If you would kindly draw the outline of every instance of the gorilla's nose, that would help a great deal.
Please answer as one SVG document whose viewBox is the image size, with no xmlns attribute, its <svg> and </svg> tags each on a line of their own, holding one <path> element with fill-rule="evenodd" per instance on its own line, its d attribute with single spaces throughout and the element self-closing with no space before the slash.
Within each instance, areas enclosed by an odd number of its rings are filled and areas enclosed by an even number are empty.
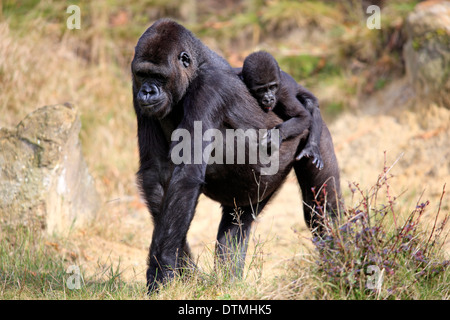
<svg viewBox="0 0 450 320">
<path fill-rule="evenodd" d="M 272 97 L 268 98 L 264 98 L 262 101 L 263 104 L 268 106 L 274 103 L 274 98 Z"/>
<path fill-rule="evenodd" d="M 158 88 L 153 84 L 151 85 L 144 85 L 142 88 L 143 93 L 147 95 L 153 95 L 158 93 Z"/>
<path fill-rule="evenodd" d="M 138 98 L 141 105 L 150 105 L 156 103 L 159 99 L 160 92 L 158 87 L 156 85 L 152 84 L 143 84 L 141 88 L 138 95 Z"/>
</svg>

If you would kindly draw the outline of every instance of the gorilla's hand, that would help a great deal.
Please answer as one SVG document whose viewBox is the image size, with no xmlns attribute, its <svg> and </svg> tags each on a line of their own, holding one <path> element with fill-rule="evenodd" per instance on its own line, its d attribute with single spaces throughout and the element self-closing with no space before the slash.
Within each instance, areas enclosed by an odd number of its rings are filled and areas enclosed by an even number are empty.
<svg viewBox="0 0 450 320">
<path fill-rule="evenodd" d="M 319 148 L 316 143 L 307 143 L 307 144 L 296 158 L 296 160 L 299 160 L 306 156 L 306 157 L 311 158 L 312 158 L 312 163 L 320 170 L 322 170 L 324 165 L 323 162 Z"/>
<path fill-rule="evenodd" d="M 267 131 L 262 137 L 260 141 L 260 147 L 267 149 L 267 155 L 271 156 L 273 150 L 272 149 L 272 140 L 275 139 L 273 148 L 278 150 L 283 140 L 281 132 L 278 128 L 277 126 L 273 128 L 268 130 Z"/>
<path fill-rule="evenodd" d="M 267 131 L 262 137 L 260 141 L 260 145 L 265 145 L 263 146 L 270 145 L 272 141 L 272 137 L 276 137 L 278 138 L 276 142 L 275 143 L 276 146 L 280 146 L 283 140 L 283 138 L 281 132 L 278 128 L 279 127 L 274 127 L 274 128 L 267 130 Z M 277 130 L 277 134 L 275 134 L 275 130 Z"/>
</svg>

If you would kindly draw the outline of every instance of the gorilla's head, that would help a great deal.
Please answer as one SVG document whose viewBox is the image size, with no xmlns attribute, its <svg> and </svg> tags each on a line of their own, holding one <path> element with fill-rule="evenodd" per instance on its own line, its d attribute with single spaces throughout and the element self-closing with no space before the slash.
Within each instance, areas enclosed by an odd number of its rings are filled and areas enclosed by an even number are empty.
<svg viewBox="0 0 450 320">
<path fill-rule="evenodd" d="M 263 51 L 259 51 L 253 53 L 246 57 L 243 64 L 242 73 L 243 80 L 250 92 L 256 99 L 263 110 L 267 112 L 273 109 L 277 103 L 277 95 L 280 88 L 281 80 L 281 72 L 277 62 L 271 54 Z"/>
<path fill-rule="evenodd" d="M 133 84 L 133 98 L 137 106 L 143 114 L 161 119 L 168 115 L 172 109 L 183 97 L 190 83 L 196 75 L 196 71 L 200 62 L 199 58 L 201 56 L 197 39 L 187 29 L 171 20 L 163 19 L 156 22 L 146 30 L 140 38 L 136 46 L 134 58 L 131 65 Z"/>
</svg>

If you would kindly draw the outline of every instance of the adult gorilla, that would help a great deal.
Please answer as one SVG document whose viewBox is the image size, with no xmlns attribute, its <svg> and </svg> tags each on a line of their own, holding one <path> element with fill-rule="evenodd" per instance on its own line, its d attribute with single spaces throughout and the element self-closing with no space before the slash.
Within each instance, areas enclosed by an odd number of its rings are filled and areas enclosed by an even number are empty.
<svg viewBox="0 0 450 320">
<path fill-rule="evenodd" d="M 211 142 L 195 138 L 196 125 L 201 124 L 201 134 L 211 129 L 219 130 L 225 137 L 228 129 L 249 129 L 272 128 L 283 121 L 273 113 L 265 114 L 226 61 L 204 45 L 189 31 L 171 20 L 163 19 L 156 22 L 144 32 L 138 41 L 132 63 L 133 101 L 137 117 L 140 160 L 140 168 L 137 174 L 138 182 L 154 221 L 154 230 L 148 258 L 147 283 L 150 292 L 156 290 L 158 285 L 171 278 L 189 255 L 189 248 L 186 241 L 186 236 L 195 211 L 199 195 L 203 193 L 222 204 L 223 212 L 217 236 L 217 257 L 221 263 L 233 260 L 232 270 L 239 276 L 244 264 L 249 232 L 254 216 L 258 214 L 280 186 L 294 165 L 308 210 L 305 216 L 311 226 L 311 209 L 315 204 L 311 188 L 318 188 L 331 177 L 335 183 L 328 183 L 328 208 L 337 208 L 336 194 L 340 195 L 338 170 L 330 135 L 326 127 L 322 133 L 321 150 L 325 168 L 319 172 L 308 158 L 297 162 L 293 161 L 298 150 L 305 144 L 301 136 L 283 142 L 279 150 L 279 170 L 273 175 L 261 175 L 264 166 L 260 161 L 241 164 L 208 163 L 208 158 L 212 153 L 206 150 Z M 200 161 L 174 163 L 170 156 L 178 141 L 172 141 L 172 133 L 177 132 L 190 133 L 188 145 L 192 146 L 190 158 L 197 159 L 200 151 Z M 235 220 L 235 206 L 240 207 L 239 224 Z M 219 145 L 230 150 L 224 139 Z M 245 149 L 247 157 L 251 146 L 247 142 Z"/>
</svg>

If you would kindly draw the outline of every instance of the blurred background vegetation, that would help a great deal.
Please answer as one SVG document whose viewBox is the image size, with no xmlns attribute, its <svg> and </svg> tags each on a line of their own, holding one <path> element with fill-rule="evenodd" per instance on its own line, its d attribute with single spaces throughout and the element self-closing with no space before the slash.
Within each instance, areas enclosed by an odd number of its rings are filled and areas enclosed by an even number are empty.
<svg viewBox="0 0 450 320">
<path fill-rule="evenodd" d="M 239 66 L 246 55 L 256 49 L 268 49 L 279 61 L 281 66 L 295 78 L 314 90 L 319 84 L 326 85 L 337 82 L 347 93 L 333 102 L 323 101 L 322 106 L 327 113 L 348 107 L 356 107 L 356 102 L 344 99 L 370 93 L 383 87 L 394 76 L 404 71 L 401 53 L 404 37 L 402 27 L 406 14 L 412 10 L 418 1 L 392 0 L 383 8 L 382 21 L 383 29 L 371 30 L 366 27 L 366 20 L 369 15 L 364 13 L 365 4 L 358 0 L 324 1 L 292 0 L 228 0 L 224 1 L 204 0 L 183 0 L 99 1 L 44 1 L 30 0 L 18 1 L 4 0 L 0 18 L 7 22 L 14 37 L 25 37 L 32 33 L 38 33 L 43 37 L 71 48 L 76 58 L 80 59 L 87 65 L 105 66 L 127 73 L 136 41 L 145 29 L 158 18 L 171 17 L 183 24 L 215 50 L 227 58 L 233 66 Z M 66 13 L 68 4 L 77 4 L 81 10 L 81 30 L 70 30 L 66 29 L 66 20 L 70 14 Z M 355 83 L 354 76 L 361 76 L 364 81 Z M 369 1 L 381 5 L 384 1 Z"/>
<path fill-rule="evenodd" d="M 405 39 L 402 27 L 406 15 L 418 1 L 392 0 L 383 9 L 381 30 L 371 30 L 366 27 L 365 5 L 357 0 L 328 1 L 288 0 L 228 0 L 224 1 L 206 0 L 143 0 L 135 1 L 113 0 L 101 1 L 3 0 L 0 9 L 0 82 L 3 90 L 0 96 L 1 126 L 13 126 L 31 111 L 43 105 L 66 102 L 76 103 L 80 110 L 83 124 L 82 133 L 83 148 L 95 175 L 103 180 L 98 188 L 106 188 L 107 199 L 125 187 L 129 192 L 130 181 L 122 184 L 127 179 L 117 179 L 120 174 L 131 177 L 129 154 L 135 132 L 130 83 L 130 62 L 133 56 L 135 43 L 144 30 L 158 18 L 172 17 L 190 29 L 210 47 L 226 58 L 233 67 L 240 66 L 246 55 L 257 49 L 267 50 L 277 58 L 282 68 L 319 97 L 322 113 L 327 120 L 331 120 L 342 111 L 356 109 L 361 98 L 381 89 L 394 78 L 404 73 L 401 49 Z M 79 5 L 81 12 L 81 29 L 69 30 L 65 24 L 70 14 L 65 11 L 70 4 Z M 384 1 L 370 1 L 381 5 Z M 100 157 L 109 161 L 95 161 Z M 89 154 L 95 154 L 91 161 Z"/>
</svg>

